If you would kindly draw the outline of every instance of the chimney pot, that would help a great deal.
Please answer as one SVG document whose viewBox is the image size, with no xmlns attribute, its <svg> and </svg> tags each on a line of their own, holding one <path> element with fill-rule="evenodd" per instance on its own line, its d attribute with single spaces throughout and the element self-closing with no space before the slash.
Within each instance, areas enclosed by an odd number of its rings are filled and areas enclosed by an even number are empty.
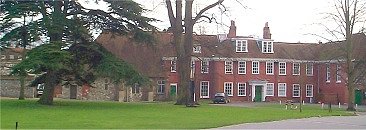
<svg viewBox="0 0 366 130">
<path fill-rule="evenodd" d="M 227 36 L 228 38 L 232 38 L 236 37 L 236 30 L 235 21 L 231 20 L 231 24 L 228 35 Z"/>
<path fill-rule="evenodd" d="M 263 39 L 271 39 L 271 35 L 270 30 L 268 25 L 268 21 L 267 23 L 266 21 L 265 26 L 263 29 Z"/>
</svg>

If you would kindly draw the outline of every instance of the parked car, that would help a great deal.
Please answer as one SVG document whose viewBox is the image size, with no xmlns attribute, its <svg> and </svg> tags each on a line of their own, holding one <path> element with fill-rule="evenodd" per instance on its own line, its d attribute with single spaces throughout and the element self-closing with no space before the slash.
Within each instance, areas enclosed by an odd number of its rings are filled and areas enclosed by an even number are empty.
<svg viewBox="0 0 366 130">
<path fill-rule="evenodd" d="M 214 104 L 219 103 L 225 103 L 225 104 L 230 102 L 230 100 L 227 94 L 223 93 L 216 93 L 214 98 L 213 101 Z"/>
<path fill-rule="evenodd" d="M 44 88 L 44 84 L 38 84 L 37 88 L 36 89 L 37 93 L 36 91 L 36 96 L 37 98 L 41 96 L 43 94 Z"/>
</svg>

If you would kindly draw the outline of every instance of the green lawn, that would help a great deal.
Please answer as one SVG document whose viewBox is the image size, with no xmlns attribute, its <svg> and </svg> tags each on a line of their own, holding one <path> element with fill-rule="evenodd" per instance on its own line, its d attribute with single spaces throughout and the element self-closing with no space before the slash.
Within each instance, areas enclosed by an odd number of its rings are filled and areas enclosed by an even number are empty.
<svg viewBox="0 0 366 130">
<path fill-rule="evenodd" d="M 277 105 L 262 105 L 251 108 L 239 107 L 216 106 L 206 103 L 202 103 L 200 107 L 190 108 L 175 105 L 171 102 L 153 103 L 131 103 L 109 102 L 95 102 L 60 100 L 56 100 L 53 106 L 46 106 L 37 104 L 35 100 L 27 100 L 21 101 L 13 99 L 1 99 L 1 129 L 15 129 L 15 122 L 19 122 L 19 129 L 34 129 L 38 128 L 47 129 L 120 129 L 142 129 L 146 128 L 159 129 L 193 129 L 210 128 L 249 122 L 261 122 L 294 118 L 302 118 L 315 116 L 344 115 L 350 115 L 348 112 L 335 109 L 332 113 L 314 106 L 305 106 L 304 110 L 301 114 L 298 110 L 285 110 L 283 106 Z"/>
</svg>

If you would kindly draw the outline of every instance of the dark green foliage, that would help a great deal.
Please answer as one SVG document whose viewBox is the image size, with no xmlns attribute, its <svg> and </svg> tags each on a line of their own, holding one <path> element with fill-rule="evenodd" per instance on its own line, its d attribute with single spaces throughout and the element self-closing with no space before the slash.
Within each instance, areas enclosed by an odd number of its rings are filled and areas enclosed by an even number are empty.
<svg viewBox="0 0 366 130">
<path fill-rule="evenodd" d="M 33 49 L 27 53 L 27 57 L 25 60 L 18 64 L 13 67 L 13 73 L 16 73 L 22 68 L 29 70 L 28 72 L 36 74 L 41 74 L 39 73 L 45 72 L 49 70 L 57 70 L 64 69 L 68 68 L 68 64 L 70 64 L 71 56 L 71 55 L 68 51 L 61 49 L 64 45 L 61 43 L 53 43 L 49 44 L 44 44 L 37 47 Z"/>
<path fill-rule="evenodd" d="M 45 83 L 45 94 L 48 98 L 41 97 L 40 103 L 47 104 L 52 104 L 52 94 L 54 86 L 60 83 L 68 83 L 72 82 L 80 85 L 92 83 L 96 78 L 101 76 L 110 78 L 115 82 L 127 81 L 124 83 L 131 84 L 137 83 L 141 84 L 148 80 L 141 75 L 131 66 L 117 58 L 107 51 L 100 45 L 94 42 L 90 32 L 94 30 L 104 30 L 119 34 L 131 35 L 138 41 L 148 43 L 154 41 L 152 36 L 145 31 L 151 31 L 156 28 L 148 23 L 156 19 L 149 18 L 142 16 L 144 9 L 138 4 L 131 0 L 124 0 L 120 1 L 110 0 L 103 0 L 109 3 L 108 11 L 96 9 L 86 9 L 77 1 L 63 0 L 65 1 L 13 1 L 1 1 L 0 7 L 2 11 L 0 14 L 2 19 L 0 28 L 4 34 L 1 38 L 1 48 L 9 46 L 9 43 L 27 43 L 39 40 L 39 36 L 45 36 L 49 38 L 48 42 L 33 49 L 26 54 L 27 58 L 13 68 L 13 74 L 20 74 L 23 69 L 30 73 L 41 74 L 32 84 Z M 37 18 L 30 21 L 25 19 L 35 15 Z M 24 34 L 28 34 L 25 39 L 19 40 Z M 18 19 L 24 19 L 20 23 Z"/>
<path fill-rule="evenodd" d="M 5 1 L 2 1 L 0 7 L 2 12 L 1 15 L 1 22 L 0 29 L 4 34 L 0 39 L 1 44 L 0 45 L 3 48 L 8 46 L 11 41 L 12 41 L 18 44 L 18 45 L 25 46 L 26 43 L 20 42 L 23 35 L 27 35 L 26 40 L 30 42 L 33 42 L 39 40 L 39 37 L 43 31 L 40 27 L 41 21 L 39 20 L 35 20 L 31 22 L 27 22 L 27 24 L 25 24 L 24 19 L 27 18 L 35 17 L 38 12 L 39 12 L 39 8 L 37 4 L 35 2 L 29 1 L 22 1 L 9 0 Z"/>
</svg>

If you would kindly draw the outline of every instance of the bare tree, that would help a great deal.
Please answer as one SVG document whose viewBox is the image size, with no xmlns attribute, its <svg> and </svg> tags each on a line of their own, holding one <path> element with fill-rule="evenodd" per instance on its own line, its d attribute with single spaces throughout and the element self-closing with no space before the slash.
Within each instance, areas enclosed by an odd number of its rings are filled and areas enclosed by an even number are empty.
<svg viewBox="0 0 366 130">
<path fill-rule="evenodd" d="M 190 90 L 193 90 L 192 85 L 192 79 L 190 78 L 191 70 L 191 60 L 193 41 L 193 27 L 197 21 L 201 18 L 205 17 L 203 14 L 208 10 L 212 8 L 221 4 L 225 0 L 219 0 L 207 6 L 198 12 L 195 17 L 192 17 L 192 7 L 194 0 L 185 0 L 184 5 L 185 3 L 185 9 L 184 7 L 185 15 L 184 20 L 182 18 L 183 0 L 175 0 L 176 7 L 176 11 L 175 16 L 172 8 L 171 0 L 166 0 L 166 2 L 171 29 L 173 33 L 173 40 L 177 54 L 177 69 L 179 76 L 179 81 L 178 98 L 176 104 L 181 105 L 186 104 L 184 105 L 190 106 L 194 104 L 193 99 L 193 92 Z M 182 21 L 184 21 L 184 26 L 183 27 Z M 183 31 L 185 35 L 183 36 Z"/>
<path fill-rule="evenodd" d="M 359 59 L 360 57 L 354 52 L 355 48 L 354 43 L 355 45 L 355 39 L 352 35 L 356 32 L 355 30 L 357 27 L 364 26 L 363 24 L 366 22 L 366 1 L 358 0 L 334 0 L 334 6 L 337 12 L 333 13 L 328 13 L 328 19 L 332 20 L 337 26 L 334 28 L 330 28 L 329 26 L 325 25 L 326 30 L 330 35 L 338 40 L 344 40 L 343 44 L 339 44 L 338 49 L 343 52 L 339 53 L 337 58 L 339 61 L 344 63 L 344 67 L 346 83 L 348 90 L 348 106 L 347 111 L 355 111 L 354 105 L 355 93 L 355 89 L 360 79 L 365 79 L 365 73 L 366 73 L 364 68 L 366 63 L 365 63 L 364 59 Z M 335 42 L 328 38 L 322 37 L 332 42 Z"/>
</svg>

